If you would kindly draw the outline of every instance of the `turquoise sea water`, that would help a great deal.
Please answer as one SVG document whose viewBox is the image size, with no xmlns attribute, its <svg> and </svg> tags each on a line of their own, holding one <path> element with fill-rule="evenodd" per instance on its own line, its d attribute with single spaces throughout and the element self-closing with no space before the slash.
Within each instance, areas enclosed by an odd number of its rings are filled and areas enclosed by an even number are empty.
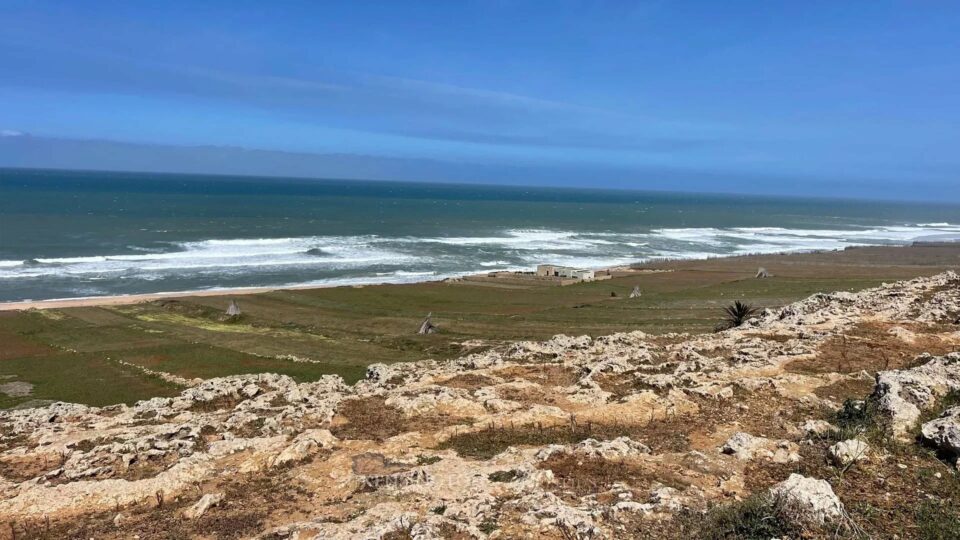
<svg viewBox="0 0 960 540">
<path fill-rule="evenodd" d="M 384 182 L 0 169 L 0 301 L 60 298 L 233 287 L 414 281 L 496 269 L 529 269 L 541 261 L 592 268 L 659 257 L 690 258 L 744 253 L 843 248 L 851 245 L 908 243 L 918 237 L 937 235 L 960 236 L 960 206 L 950 205 L 754 197 L 742 196 Z"/>
</svg>

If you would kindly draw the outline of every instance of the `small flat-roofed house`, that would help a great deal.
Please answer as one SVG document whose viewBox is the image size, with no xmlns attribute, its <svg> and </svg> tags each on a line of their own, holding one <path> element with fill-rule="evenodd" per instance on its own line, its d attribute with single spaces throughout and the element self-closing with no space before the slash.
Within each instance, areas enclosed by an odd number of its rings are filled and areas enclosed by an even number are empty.
<svg viewBox="0 0 960 540">
<path fill-rule="evenodd" d="M 542 264 L 537 267 L 536 275 L 542 277 L 551 277 L 558 278 L 577 279 L 583 281 L 593 281 L 595 278 L 595 272 L 592 270 L 579 269 L 556 265 Z"/>
</svg>

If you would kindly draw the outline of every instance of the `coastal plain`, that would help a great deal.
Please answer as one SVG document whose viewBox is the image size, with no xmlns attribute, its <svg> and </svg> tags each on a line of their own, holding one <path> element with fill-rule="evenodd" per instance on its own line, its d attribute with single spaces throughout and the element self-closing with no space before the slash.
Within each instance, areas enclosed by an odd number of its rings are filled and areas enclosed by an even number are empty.
<svg viewBox="0 0 960 540">
<path fill-rule="evenodd" d="M 362 378 L 369 364 L 455 358 L 519 340 L 543 340 L 557 334 L 597 336 L 638 330 L 651 334 L 712 332 L 723 307 L 739 299 L 761 308 L 777 308 L 818 292 L 857 291 L 887 282 L 939 273 L 960 266 L 960 245 L 923 244 L 907 247 L 864 247 L 817 253 L 747 256 L 691 261 L 653 261 L 616 274 L 611 280 L 562 287 L 462 280 L 411 284 L 278 290 L 244 295 L 194 295 L 124 304 L 93 298 L 74 308 L 0 310 L 0 408 L 19 407 L 62 401 L 102 406 L 176 394 L 197 380 L 247 373 L 279 373 L 300 382 L 314 381 L 327 374 L 341 375 L 348 384 Z M 441 331 L 430 335 L 416 335 L 416 328 L 428 312 Z M 243 311 L 241 317 L 225 321 L 223 314 L 231 298 L 237 299 Z M 758 267 L 766 267 L 774 277 L 754 279 Z M 627 298 L 636 285 L 643 291 L 639 299 Z"/>
</svg>

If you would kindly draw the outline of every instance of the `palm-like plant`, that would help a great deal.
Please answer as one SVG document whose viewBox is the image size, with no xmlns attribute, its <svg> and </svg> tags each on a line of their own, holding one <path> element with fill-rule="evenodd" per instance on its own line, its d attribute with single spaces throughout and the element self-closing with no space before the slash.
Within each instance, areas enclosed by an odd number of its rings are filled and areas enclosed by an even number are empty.
<svg viewBox="0 0 960 540">
<path fill-rule="evenodd" d="M 753 316 L 759 309 L 738 300 L 733 304 L 723 308 L 724 318 L 717 327 L 718 331 L 741 326 L 747 320 Z"/>
</svg>

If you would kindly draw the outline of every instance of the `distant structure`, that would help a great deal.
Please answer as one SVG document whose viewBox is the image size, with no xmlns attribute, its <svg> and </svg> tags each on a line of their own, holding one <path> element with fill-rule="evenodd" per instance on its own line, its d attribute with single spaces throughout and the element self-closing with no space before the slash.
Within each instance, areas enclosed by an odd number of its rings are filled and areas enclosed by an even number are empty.
<svg viewBox="0 0 960 540">
<path fill-rule="evenodd" d="M 758 278 L 767 278 L 771 277 L 771 275 L 765 268 L 761 267 L 760 267 L 755 277 Z"/>
<path fill-rule="evenodd" d="M 640 285 L 636 285 L 633 289 L 629 296 L 630 299 L 640 298 L 641 296 L 641 292 L 639 286 Z"/>
<path fill-rule="evenodd" d="M 231 300 L 226 311 L 226 315 L 229 317 L 235 317 L 241 315 L 241 310 L 236 300 L 232 299 Z"/>
<path fill-rule="evenodd" d="M 431 320 L 432 316 L 432 312 L 427 315 L 427 316 L 420 326 L 420 327 L 417 333 L 420 335 L 432 334 L 437 332 L 438 328 L 433 324 Z"/>
<path fill-rule="evenodd" d="M 597 278 L 594 270 L 579 269 L 571 267 L 561 266 L 546 264 L 537 265 L 536 275 L 542 277 L 549 277 L 575 279 L 581 281 L 593 281 Z"/>
</svg>

